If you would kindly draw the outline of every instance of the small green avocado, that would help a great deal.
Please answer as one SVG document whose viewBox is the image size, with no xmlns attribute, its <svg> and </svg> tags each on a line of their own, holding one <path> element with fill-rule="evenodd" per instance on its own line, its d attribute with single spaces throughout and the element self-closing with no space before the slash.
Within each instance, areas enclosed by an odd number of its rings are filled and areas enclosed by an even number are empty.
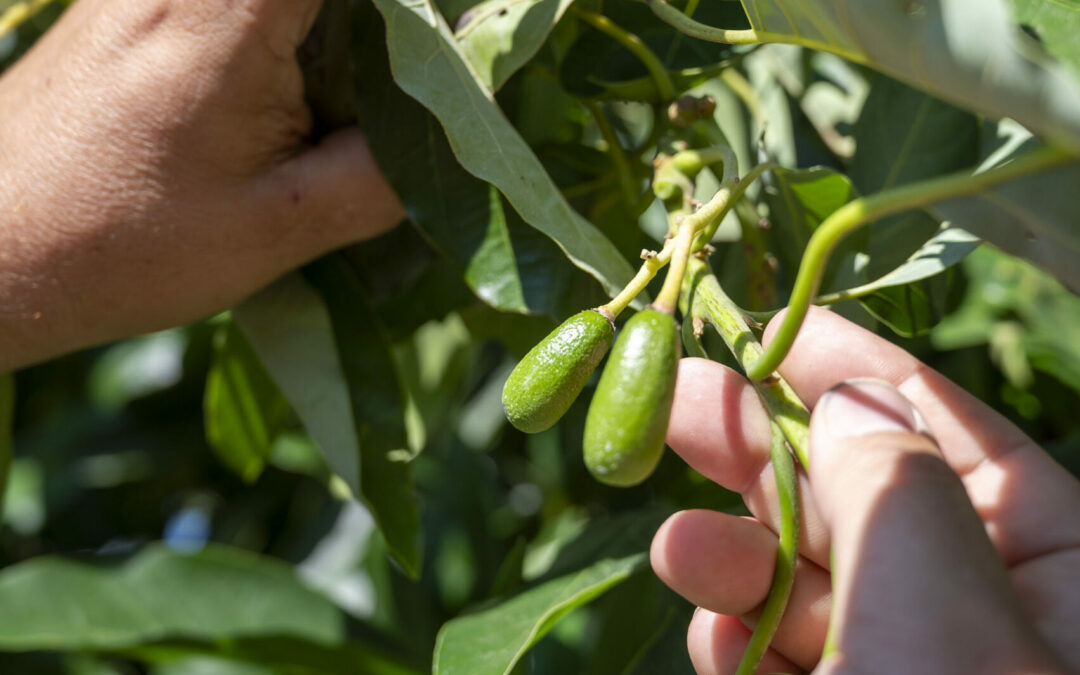
<svg viewBox="0 0 1080 675">
<path fill-rule="evenodd" d="M 585 310 L 569 318 L 532 349 L 517 365 L 504 385 L 502 400 L 507 419 L 517 428 L 528 433 L 537 433 L 548 429 L 563 416 L 580 393 L 592 373 L 610 348 L 614 334 L 614 326 L 609 318 L 597 310 Z"/>
<path fill-rule="evenodd" d="M 664 312 L 650 308 L 638 313 L 626 323 L 602 374 L 586 418 L 583 444 L 585 464 L 596 479 L 610 485 L 628 487 L 644 481 L 654 470 L 662 455 L 673 398 L 681 345 L 674 317 Z"/>
</svg>

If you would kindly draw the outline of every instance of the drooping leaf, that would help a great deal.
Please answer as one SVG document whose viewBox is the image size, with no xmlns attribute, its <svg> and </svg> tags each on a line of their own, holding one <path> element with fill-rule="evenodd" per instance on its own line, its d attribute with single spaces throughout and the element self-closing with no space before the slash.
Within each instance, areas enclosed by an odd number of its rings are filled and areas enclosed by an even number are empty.
<svg viewBox="0 0 1080 675">
<path fill-rule="evenodd" d="M 753 28 L 767 41 L 791 42 L 828 51 L 867 65 L 970 110 L 999 118 L 1014 118 L 1043 137 L 1080 152 L 1080 84 L 1063 65 L 1041 59 L 1023 44 L 1005 0 L 920 0 L 913 2 L 848 2 L 840 0 L 741 0 Z"/>
<path fill-rule="evenodd" d="M 532 228 L 521 225 L 516 212 L 507 205 L 497 190 L 465 171 L 454 156 L 439 121 L 394 83 L 386 53 L 385 36 L 373 6 L 366 4 L 356 8 L 353 49 L 360 120 L 381 169 L 400 196 L 412 220 L 432 246 L 455 263 L 471 290 L 483 301 L 499 310 L 526 313 L 557 313 L 557 300 L 563 289 L 565 275 L 572 270 L 561 251 L 546 237 L 533 235 Z"/>
<path fill-rule="evenodd" d="M 871 76 L 871 91 L 852 132 L 857 145 L 848 175 L 863 194 L 868 194 L 976 166 L 979 153 L 979 122 L 976 116 L 882 74 Z M 854 291 L 865 309 L 900 335 L 911 336 L 925 333 L 945 314 L 953 297 L 951 275 L 932 280 L 977 247 L 980 240 L 959 229 L 941 230 L 941 223 L 924 210 L 910 210 L 873 223 L 868 230 L 866 255 L 858 257 L 859 279 L 865 282 Z"/>
<path fill-rule="evenodd" d="M 9 651 L 122 649 L 169 638 L 214 641 L 231 638 L 280 635 L 294 636 L 322 644 L 334 644 L 343 638 L 343 623 L 340 613 L 329 601 L 303 586 L 287 564 L 234 549 L 210 546 L 195 555 L 184 555 L 153 545 L 119 567 L 100 567 L 54 557 L 41 557 L 9 567 L 0 574 L 0 648 Z"/>
<path fill-rule="evenodd" d="M 13 439 L 13 430 L 15 407 L 15 383 L 14 376 L 10 374 L 1 374 L 0 379 L 0 518 L 2 518 L 2 511 L 12 462 L 14 454 Z"/>
<path fill-rule="evenodd" d="M 234 318 L 261 361 L 293 408 L 311 437 L 323 452 L 331 469 L 344 480 L 355 496 L 361 494 L 360 438 L 355 424 L 347 379 L 334 336 L 334 329 L 328 309 L 319 294 L 298 274 L 290 274 L 238 306 L 233 312 Z"/>
<path fill-rule="evenodd" d="M 349 265 L 341 256 L 332 255 L 308 266 L 305 271 L 321 294 L 330 317 L 337 351 L 340 357 L 359 441 L 362 470 L 360 478 L 360 495 L 369 506 L 394 558 L 400 562 L 409 575 L 416 577 L 420 574 L 421 552 L 419 508 L 413 486 L 409 463 L 412 457 L 407 438 L 403 387 L 386 331 L 372 309 L 365 291 Z"/>
<path fill-rule="evenodd" d="M 469 61 L 483 85 L 492 92 L 500 89 L 510 76 L 535 55 L 552 29 L 570 5 L 573 0 L 486 0 L 474 6 L 458 20 L 455 35 L 463 54 Z"/>
<path fill-rule="evenodd" d="M 376 4 L 386 21 L 388 44 L 393 72 L 399 86 L 430 109 L 444 127 L 456 157 L 469 172 L 497 187 L 526 222 L 552 238 L 574 263 L 600 281 L 609 292 L 616 292 L 633 276 L 631 267 L 610 242 L 592 225 L 572 209 L 555 186 L 535 155 L 511 125 L 461 53 L 448 27 L 430 1 L 376 0 Z"/>
<path fill-rule="evenodd" d="M 275 438 L 288 428 L 292 416 L 288 403 L 239 329 L 231 321 L 219 327 L 215 336 L 214 359 L 207 377 L 204 399 L 204 415 L 207 438 L 222 462 L 248 482 L 254 481 L 261 473 L 271 455 Z"/>
<path fill-rule="evenodd" d="M 579 571 L 544 583 L 489 609 L 455 619 L 443 626 L 436 643 L 433 670 L 434 675 L 508 675 L 528 649 L 554 627 L 557 622 L 572 610 L 589 602 L 648 565 L 646 554 L 641 553 L 618 559 L 605 559 Z"/>
</svg>

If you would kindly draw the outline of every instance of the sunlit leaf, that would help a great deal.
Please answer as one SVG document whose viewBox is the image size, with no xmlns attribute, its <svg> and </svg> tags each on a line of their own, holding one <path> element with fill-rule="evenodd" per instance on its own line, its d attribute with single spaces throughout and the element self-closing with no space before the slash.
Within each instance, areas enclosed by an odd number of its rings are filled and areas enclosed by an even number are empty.
<svg viewBox="0 0 1080 675">
<path fill-rule="evenodd" d="M 549 581 L 526 591 L 494 607 L 450 621 L 441 630 L 436 644 L 433 669 L 434 675 L 507 675 L 528 649 L 553 628 L 558 621 L 574 609 L 589 602 L 648 565 L 647 555 L 642 553 L 619 559 L 605 559 L 575 573 Z"/>
<path fill-rule="evenodd" d="M 391 64 L 398 84 L 432 111 L 445 128 L 455 155 L 467 170 L 497 187 L 526 222 L 552 238 L 574 263 L 597 278 L 609 292 L 616 292 L 633 276 L 630 265 L 598 230 L 573 210 L 560 193 L 533 153 L 510 124 L 460 52 L 449 28 L 430 1 L 375 0 L 386 21 Z"/>
<path fill-rule="evenodd" d="M 463 54 L 469 61 L 483 85 L 492 92 L 502 87 L 506 80 L 534 55 L 573 0 L 486 0 L 474 6 L 458 20 L 455 35 Z"/>
<path fill-rule="evenodd" d="M 1004 0 L 917 0 L 910 2 L 848 2 L 840 0 L 741 0 L 752 25 L 763 39 L 791 42 L 829 51 L 872 67 L 965 108 L 996 117 L 1014 118 L 1043 137 L 1080 151 L 1080 85 L 1062 65 L 1042 60 L 1025 46 Z"/>
</svg>

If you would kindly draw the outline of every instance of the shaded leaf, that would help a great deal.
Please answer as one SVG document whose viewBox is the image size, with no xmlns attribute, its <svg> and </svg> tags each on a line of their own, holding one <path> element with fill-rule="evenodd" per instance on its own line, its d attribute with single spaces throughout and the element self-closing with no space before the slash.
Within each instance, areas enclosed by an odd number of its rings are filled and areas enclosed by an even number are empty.
<svg viewBox="0 0 1080 675">
<path fill-rule="evenodd" d="M 360 495 L 369 506 L 392 554 L 410 576 L 416 577 L 420 574 L 421 554 L 419 506 L 414 492 L 409 464 L 412 456 L 408 443 L 405 422 L 405 400 L 402 384 L 385 329 L 371 308 L 370 301 L 351 268 L 342 256 L 332 255 L 308 266 L 304 272 L 318 289 L 326 303 L 347 387 L 361 455 Z"/>
<path fill-rule="evenodd" d="M 215 336 L 214 359 L 207 377 L 204 399 L 204 416 L 207 438 L 222 462 L 248 482 L 254 481 L 261 473 L 271 455 L 274 443 L 279 434 L 288 428 L 292 416 L 288 403 L 238 328 L 230 321 L 219 328 Z"/>
<path fill-rule="evenodd" d="M 497 90 L 523 65 L 535 55 L 554 26 L 574 0 L 487 0 L 474 6 L 458 20 L 455 35 L 463 54 L 470 62 L 482 84 L 489 90 Z"/>
<path fill-rule="evenodd" d="M 234 549 L 211 546 L 194 555 L 182 555 L 154 545 L 118 567 L 99 567 L 54 557 L 40 557 L 0 571 L 0 648 L 11 651 L 120 649 L 172 637 L 214 641 L 232 637 L 267 635 L 291 635 L 319 643 L 335 643 L 344 636 L 340 613 L 329 601 L 301 585 L 287 564 Z"/>
<path fill-rule="evenodd" d="M 913 2 L 848 2 L 841 0 L 741 0 L 753 27 L 766 40 L 791 42 L 831 52 L 872 67 L 965 108 L 999 118 L 1014 118 L 1043 137 L 1080 151 L 1080 85 L 1062 65 L 1041 59 L 1023 42 L 1004 0 L 920 0 Z"/>
<path fill-rule="evenodd" d="M 14 454 L 13 439 L 13 430 L 15 407 L 15 380 L 12 374 L 1 374 L 0 379 L 0 520 L 3 515 L 2 510 Z"/>
<path fill-rule="evenodd" d="M 1077 226 L 1074 193 L 1080 182 L 1080 160 L 1073 160 L 1051 169 L 1006 182 L 972 196 L 934 204 L 927 209 L 934 217 L 964 229 L 1009 253 L 1023 258 L 1047 270 L 1073 291 L 1080 291 L 1080 265 L 1075 264 L 1080 257 L 1080 230 Z M 1008 120 L 984 133 L 986 157 L 978 171 L 1001 165 L 1034 148 L 1036 144 L 1027 132 Z"/>
<path fill-rule="evenodd" d="M 388 45 L 395 79 L 403 89 L 430 109 L 444 126 L 455 154 L 464 167 L 479 178 L 496 186 L 526 222 L 552 238 L 576 265 L 593 275 L 611 293 L 617 292 L 633 276 L 630 265 L 598 230 L 570 207 L 531 150 L 508 121 L 459 51 L 449 29 L 430 1 L 375 0 L 387 24 Z"/>
<path fill-rule="evenodd" d="M 342 362 L 339 356 L 330 315 L 321 297 L 299 274 L 290 274 L 247 300 L 233 311 L 234 318 L 261 361 L 292 406 L 311 437 L 323 452 L 331 469 L 344 480 L 355 496 L 361 494 L 360 440 L 354 420 L 349 389 Z"/>
<path fill-rule="evenodd" d="M 605 559 L 575 573 L 546 582 L 492 608 L 452 620 L 443 626 L 436 643 L 433 669 L 434 675 L 507 675 L 527 650 L 555 626 L 558 621 L 574 609 L 586 604 L 648 565 L 647 554 L 641 553 L 618 559 Z"/>
</svg>

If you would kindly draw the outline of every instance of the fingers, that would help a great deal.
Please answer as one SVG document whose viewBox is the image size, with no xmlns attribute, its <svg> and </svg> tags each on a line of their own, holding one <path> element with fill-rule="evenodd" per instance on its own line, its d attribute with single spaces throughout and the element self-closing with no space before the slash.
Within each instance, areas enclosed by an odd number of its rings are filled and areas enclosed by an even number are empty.
<svg viewBox="0 0 1080 675">
<path fill-rule="evenodd" d="M 390 229 L 406 216 L 399 200 L 382 175 L 361 132 L 354 128 L 335 133 L 315 147 L 277 167 L 257 186 L 255 199 L 261 203 L 260 211 L 270 220 L 293 234 L 280 238 L 284 254 L 299 258 L 297 262 L 351 243 L 371 238 Z"/>
<path fill-rule="evenodd" d="M 675 514 L 662 525 L 653 541 L 650 555 L 653 569 L 662 581 L 693 604 L 715 613 L 743 617 L 743 621 L 750 626 L 756 625 L 758 613 L 770 590 L 777 551 L 777 537 L 757 520 L 695 509 Z M 811 669 L 820 655 L 827 628 L 831 593 L 829 576 L 822 568 L 806 560 L 801 560 L 787 610 L 772 643 L 777 652 L 803 668 Z"/>
<path fill-rule="evenodd" d="M 811 422 L 811 481 L 814 496 L 832 533 L 834 607 L 840 659 L 856 672 L 890 672 L 912 654 L 923 654 L 922 672 L 979 672 L 991 661 L 998 672 L 1036 672 L 1052 666 L 1046 645 L 1036 636 L 1011 587 L 1005 567 L 990 542 L 958 476 L 949 468 L 934 441 L 924 433 L 919 413 L 897 389 L 882 381 L 859 381 L 838 387 L 821 396 Z"/>
<path fill-rule="evenodd" d="M 947 463 L 963 477 L 971 499 L 999 551 L 1010 566 L 1061 548 L 1080 545 L 1080 519 L 1060 518 L 1057 514 L 1080 512 L 1080 483 L 1003 417 L 940 374 L 923 365 L 906 351 L 826 310 L 813 308 L 780 371 L 811 408 L 827 390 L 845 379 L 874 376 L 893 384 L 919 408 L 943 451 Z M 779 316 L 766 329 L 766 343 L 779 325 Z"/>
<path fill-rule="evenodd" d="M 704 359 L 687 358 L 680 361 L 674 401 L 667 436 L 667 443 L 694 468 L 708 478 L 727 488 L 741 493 L 750 511 L 777 532 L 779 520 L 778 498 L 770 460 L 770 429 L 767 415 L 754 388 L 745 378 L 720 364 Z M 828 535 L 812 502 L 805 474 L 799 472 L 800 488 L 804 498 L 800 550 L 803 555 L 821 566 L 828 566 Z"/>
<path fill-rule="evenodd" d="M 691 622 L 688 634 L 688 648 L 692 663 L 698 675 L 733 675 L 736 671 L 752 633 L 738 618 L 715 613 L 699 609 Z M 760 674 L 769 673 L 801 673 L 801 669 L 772 649 L 768 649 L 765 654 L 756 672 Z"/>
</svg>

